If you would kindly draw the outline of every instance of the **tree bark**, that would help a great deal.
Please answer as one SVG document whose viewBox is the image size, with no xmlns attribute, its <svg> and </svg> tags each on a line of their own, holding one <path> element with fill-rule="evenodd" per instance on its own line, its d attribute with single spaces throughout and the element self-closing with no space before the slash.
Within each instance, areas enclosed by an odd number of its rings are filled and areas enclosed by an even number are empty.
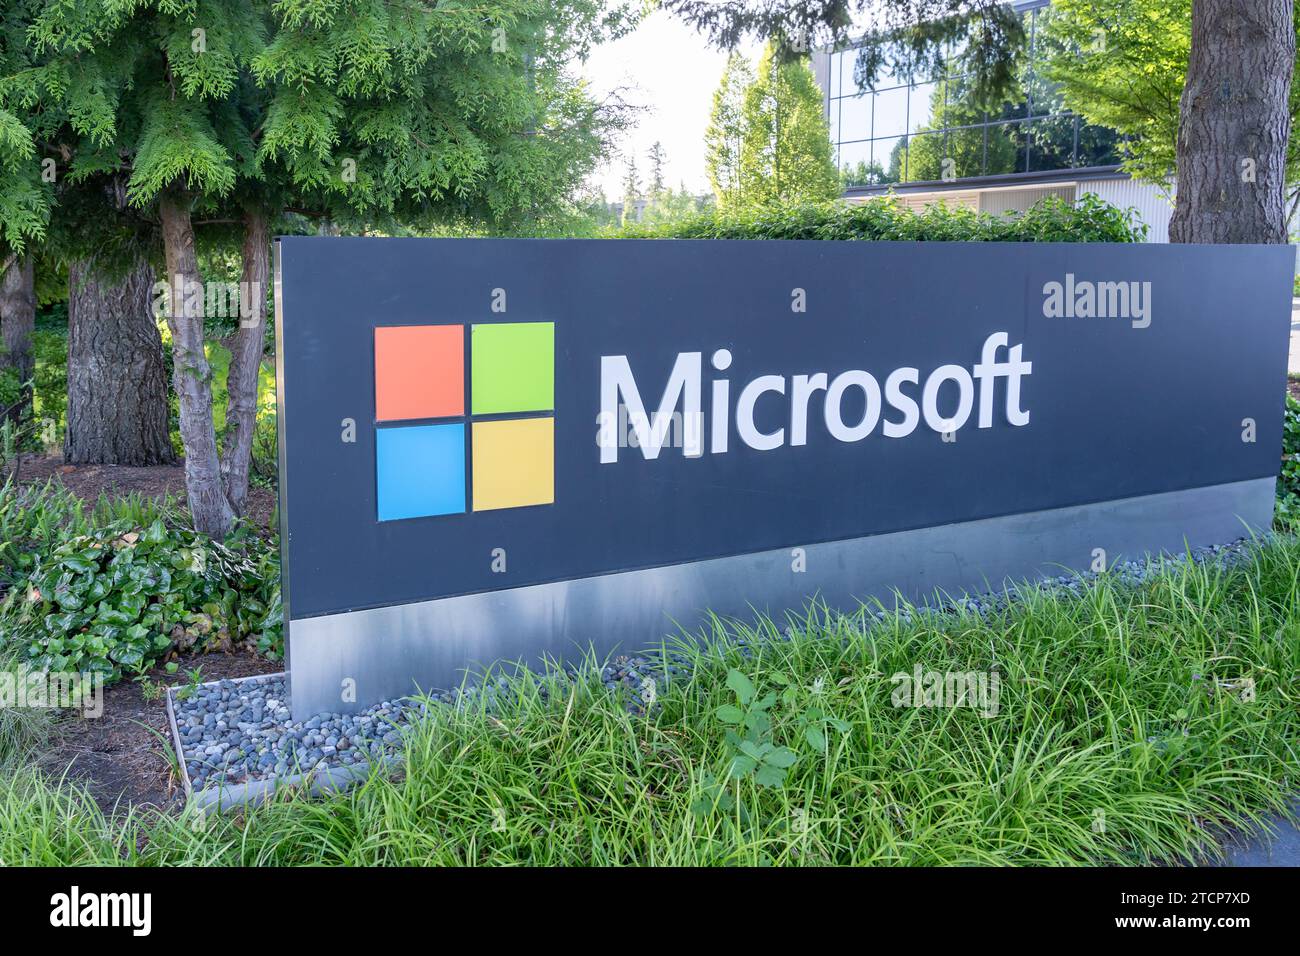
<svg viewBox="0 0 1300 956">
<path fill-rule="evenodd" d="M 212 411 L 211 372 L 204 349 L 204 297 L 198 269 L 193 226 L 189 202 L 185 197 L 168 192 L 160 198 L 159 207 L 170 293 L 167 320 L 172 336 L 174 386 L 178 397 L 181 436 L 184 448 L 187 501 L 196 530 L 220 540 L 231 530 L 234 515 L 223 489 Z"/>
<path fill-rule="evenodd" d="M 168 394 L 161 338 L 152 311 L 153 268 L 142 261 L 118 283 L 100 277 L 92 260 L 82 260 L 69 265 L 68 406 L 64 458 L 70 464 L 111 464 L 142 466 L 175 463 L 168 432 Z"/>
<path fill-rule="evenodd" d="M 268 219 L 263 211 L 251 208 L 245 212 L 245 234 L 242 253 L 243 271 L 240 298 L 240 326 L 233 342 L 227 380 L 228 402 L 226 417 L 227 431 L 221 466 L 225 493 L 234 514 L 243 515 L 248 494 L 251 453 L 256 424 L 259 373 L 264 351 L 266 300 L 270 268 L 270 240 Z"/>
<path fill-rule="evenodd" d="M 0 368 L 13 368 L 22 386 L 21 397 L 17 404 L 7 409 L 0 409 L 4 416 L 18 425 L 30 416 L 32 401 L 31 379 L 34 372 L 34 359 L 32 347 L 35 313 L 34 266 L 32 256 L 11 259 L 0 283 L 0 336 L 4 345 L 0 352 Z"/>
<path fill-rule="evenodd" d="M 1189 65 L 1181 100 L 1177 152 L 1177 199 L 1169 230 L 1170 241 L 1189 243 L 1287 243 L 1285 196 L 1286 153 L 1290 132 L 1289 95 L 1295 58 L 1293 0 L 1194 0 Z"/>
</svg>

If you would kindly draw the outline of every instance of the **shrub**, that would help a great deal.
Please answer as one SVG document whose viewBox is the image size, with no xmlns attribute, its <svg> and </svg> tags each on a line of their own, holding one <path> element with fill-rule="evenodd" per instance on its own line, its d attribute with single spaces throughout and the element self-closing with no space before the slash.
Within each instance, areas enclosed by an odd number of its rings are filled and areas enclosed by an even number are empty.
<svg viewBox="0 0 1300 956">
<path fill-rule="evenodd" d="M 111 680 L 149 667 L 171 650 L 229 649 L 239 644 L 251 645 L 272 658 L 282 655 L 282 613 L 279 596 L 279 564 L 276 546 L 244 531 L 223 545 L 181 526 L 181 516 L 146 499 L 130 498 L 89 509 L 67 492 L 52 488 L 19 490 L 7 485 L 0 489 L 0 587 L 11 590 L 0 611 L 0 629 L 9 645 L 19 645 L 31 667 L 61 671 L 95 671 Z"/>
<path fill-rule="evenodd" d="M 251 451 L 250 478 L 253 482 L 273 488 L 278 480 L 278 448 L 277 411 L 273 392 L 268 406 L 264 399 L 259 399 L 259 408 Z"/>
<path fill-rule="evenodd" d="M 1286 400 L 1282 461 L 1277 486 L 1276 520 L 1279 527 L 1285 529 L 1300 530 L 1300 401 L 1288 394 Z"/>
<path fill-rule="evenodd" d="M 22 384 L 19 378 L 17 370 L 11 367 L 0 368 L 0 413 L 15 405 L 20 401 L 22 393 Z M 0 345 L 0 353 L 3 353 L 3 347 Z"/>
<path fill-rule="evenodd" d="M 50 483 L 43 486 L 15 486 L 11 480 L 0 486 L 0 597 L 31 570 L 36 560 L 36 554 L 52 548 L 69 533 L 69 528 L 83 532 L 88 526 L 82 502 L 60 486 Z"/>
<path fill-rule="evenodd" d="M 174 646 L 182 650 L 231 649 L 235 644 L 259 637 L 272 599 L 275 579 L 264 576 L 269 570 L 257 554 L 230 549 L 190 530 L 168 529 L 159 519 L 141 531 L 124 524 L 69 538 L 47 555 L 38 556 L 37 567 L 27 581 L 26 609 L 30 614 L 28 653 L 35 667 L 52 670 L 102 672 L 108 680 L 147 669 Z"/>
<path fill-rule="evenodd" d="M 800 239 L 833 240 L 906 241 L 1094 242 L 1140 242 L 1145 238 L 1147 227 L 1136 219 L 1135 210 L 1116 208 L 1089 193 L 1074 204 L 1055 197 L 1044 198 L 1026 212 L 1001 215 L 936 204 L 919 213 L 904 209 L 895 197 L 883 197 L 854 205 L 840 202 L 735 214 L 708 212 L 689 219 L 657 225 L 631 224 L 613 234 L 625 238 Z"/>
</svg>

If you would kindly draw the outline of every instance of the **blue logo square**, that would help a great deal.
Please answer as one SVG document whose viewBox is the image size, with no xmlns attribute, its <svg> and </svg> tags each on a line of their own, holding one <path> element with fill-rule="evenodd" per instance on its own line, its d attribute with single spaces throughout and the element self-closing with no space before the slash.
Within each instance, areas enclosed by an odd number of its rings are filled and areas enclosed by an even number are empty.
<svg viewBox="0 0 1300 956">
<path fill-rule="evenodd" d="M 465 427 L 463 423 L 377 429 L 376 436 L 378 521 L 386 521 L 465 512 Z"/>
</svg>

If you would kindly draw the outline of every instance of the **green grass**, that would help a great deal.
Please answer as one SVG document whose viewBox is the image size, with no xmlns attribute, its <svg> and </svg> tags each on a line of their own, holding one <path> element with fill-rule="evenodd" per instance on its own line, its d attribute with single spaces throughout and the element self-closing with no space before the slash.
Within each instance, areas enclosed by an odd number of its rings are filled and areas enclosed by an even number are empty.
<svg viewBox="0 0 1300 956">
<path fill-rule="evenodd" d="M 0 857 L 11 863 L 117 862 L 268 865 L 334 864 L 1114 864 L 1188 861 L 1213 852 L 1226 831 L 1256 825 L 1285 808 L 1300 765 L 1300 541 L 1284 537 L 1256 550 L 1249 562 L 1229 570 L 1180 564 L 1137 590 L 1103 578 L 1077 598 L 1036 592 L 992 617 L 899 618 L 866 628 L 867 615 L 816 614 L 792 623 L 788 639 L 769 621 L 754 631 L 720 624 L 705 639 L 680 644 L 693 659 L 689 677 L 660 690 L 651 716 L 635 716 L 602 689 L 594 664 L 569 683 L 557 674 L 511 677 L 515 695 L 495 707 L 439 708 L 410 733 L 402 773 L 393 780 L 377 774 L 353 791 L 317 801 L 292 793 L 266 807 L 202 822 L 196 814 L 104 820 L 77 789 L 28 775 L 0 790 Z M 933 671 L 985 671 L 997 667 L 1001 682 L 995 717 L 974 710 L 894 707 L 892 675 L 918 665 Z M 734 780 L 736 715 L 762 709 L 747 750 L 784 765 L 764 778 L 742 759 Z M 735 639 L 768 637 L 748 656 Z"/>
<path fill-rule="evenodd" d="M 9 771 L 19 771 L 30 762 L 40 748 L 49 738 L 52 731 L 53 712 L 46 709 L 10 706 L 0 706 L 0 777 Z M 19 655 L 0 647 L 0 672 L 16 675 L 22 674 Z"/>
</svg>

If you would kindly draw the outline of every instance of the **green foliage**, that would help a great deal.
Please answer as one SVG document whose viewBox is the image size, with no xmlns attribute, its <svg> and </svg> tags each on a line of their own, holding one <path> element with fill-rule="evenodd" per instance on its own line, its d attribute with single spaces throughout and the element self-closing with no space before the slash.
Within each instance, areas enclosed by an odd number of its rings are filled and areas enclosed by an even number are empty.
<svg viewBox="0 0 1300 956">
<path fill-rule="evenodd" d="M 1048 196 L 1023 213 L 1000 215 L 936 204 L 919 213 L 902 208 L 891 196 L 854 204 L 827 203 L 772 210 L 755 210 L 735 213 L 711 212 L 688 220 L 658 226 L 625 228 L 616 235 L 627 238 L 809 239 L 888 241 L 1140 242 L 1147 228 L 1137 219 L 1135 210 L 1120 210 L 1089 194 L 1073 204 Z"/>
<path fill-rule="evenodd" d="M 741 109 L 737 190 L 726 190 L 724 178 L 717 181 L 717 201 L 727 209 L 774 208 L 778 206 L 829 200 L 839 195 L 839 178 L 833 159 L 828 127 L 823 113 L 822 96 L 806 60 L 781 61 L 773 44 L 768 45 L 759 63 L 756 79 L 745 90 Z M 716 150 L 731 140 L 732 133 L 720 125 L 705 134 Z M 727 97 L 731 96 L 725 88 L 731 74 L 730 68 L 719 93 Z M 715 156 L 715 173 L 722 176 L 721 155 Z"/>
<path fill-rule="evenodd" d="M 258 158 L 267 165 L 283 164 L 296 190 L 364 216 L 401 213 L 408 222 L 421 218 L 444 221 L 475 220 L 499 226 L 515 217 L 535 217 L 570 195 L 596 161 L 611 118 L 563 68 L 568 56 L 582 53 L 595 36 L 620 30 L 628 18 L 626 8 L 594 0 L 549 4 L 534 0 L 496 0 L 485 5 L 422 7 L 400 2 L 328 0 L 309 3 L 285 2 L 275 5 L 275 33 L 251 63 L 255 79 L 271 93 Z"/>
<path fill-rule="evenodd" d="M 85 518 L 80 500 L 60 486 L 15 486 L 8 480 L 0 489 L 0 596 L 6 592 L 34 566 L 37 553 L 53 548 L 61 538 L 69 522 L 76 522 L 76 527 L 85 528 Z"/>
<path fill-rule="evenodd" d="M 134 811 L 124 808 L 121 816 L 113 817 L 105 814 L 82 784 L 71 777 L 51 778 L 37 771 L 0 774 L 0 858 L 12 865 L 20 861 L 32 865 L 69 865 L 122 866 L 140 862 L 141 847 L 134 842 L 142 822 Z M 23 831 L 29 835 L 20 851 L 17 835 Z"/>
<path fill-rule="evenodd" d="M 240 217 L 245 206 L 260 207 L 275 217 L 286 205 L 359 228 L 398 217 L 411 224 L 471 222 L 495 228 L 536 220 L 562 207 L 597 160 L 609 134 L 625 122 L 619 110 L 596 103 L 566 65 L 599 38 L 618 35 L 637 18 L 624 0 L 493 0 L 486 4 L 413 5 L 403 0 L 155 0 L 102 4 L 57 4 L 15 0 L 0 21 L 0 168 L 7 174 L 0 195 L 0 237 L 30 233 L 35 227 L 23 213 L 27 192 L 40 197 L 40 216 L 48 218 L 52 194 L 35 165 L 42 154 L 57 161 L 60 205 L 70 201 L 70 187 L 90 185 L 102 205 L 105 187 L 137 208 L 116 213 L 150 234 L 149 209 L 165 193 L 193 203 L 195 212 L 219 222 Z"/>
<path fill-rule="evenodd" d="M 209 341 L 206 345 L 206 354 L 212 372 L 213 384 L 212 388 L 214 427 L 219 440 L 223 439 L 228 430 L 226 419 L 228 400 L 227 375 L 232 353 L 221 342 Z M 269 362 L 263 362 L 259 367 L 257 397 L 257 426 L 260 431 L 268 421 L 273 431 L 276 411 L 276 389 L 274 368 Z"/>
<path fill-rule="evenodd" d="M 266 487 L 275 488 L 279 473 L 277 408 L 275 402 L 275 396 L 272 390 L 269 403 L 259 407 L 252 443 L 250 465 L 250 480 Z"/>
<path fill-rule="evenodd" d="M 46 421 L 52 424 L 51 433 L 57 442 L 66 430 L 67 396 L 67 366 L 68 344 L 66 329 L 59 331 L 37 328 L 32 337 L 35 370 L 33 380 L 33 404 L 35 421 L 43 428 Z"/>
<path fill-rule="evenodd" d="M 678 189 L 664 188 L 651 196 L 644 208 L 641 223 L 648 226 L 678 222 L 692 218 L 708 210 L 712 206 L 711 197 L 697 197 L 688 192 L 683 183 Z"/>
<path fill-rule="evenodd" d="M 51 728 L 53 713 L 50 709 L 36 707 L 0 706 L 0 779 L 27 765 L 48 741 Z M 22 674 L 22 658 L 4 648 L 0 648 L 0 672 Z"/>
<path fill-rule="evenodd" d="M 1082 115 L 1088 122 L 1112 129 L 1123 135 L 1124 168 L 1136 178 L 1167 188 L 1176 171 L 1176 146 L 1181 98 L 1190 54 L 1192 0 L 1057 0 L 1039 21 L 1044 27 L 1043 41 L 1053 51 L 1048 60 L 1048 77 L 1061 84 L 1060 93 L 1066 106 Z M 1300 178 L 1300 137 L 1291 137 L 1287 154 L 1287 183 Z M 1300 84 L 1292 84 L 1290 106 L 1293 128 L 1300 116 Z M 1300 9 L 1294 17 L 1300 38 Z"/>
<path fill-rule="evenodd" d="M 1300 401 L 1288 393 L 1285 407 L 1282 462 L 1277 487 L 1276 522 L 1279 527 L 1293 531 L 1300 531 Z"/>
<path fill-rule="evenodd" d="M 710 124 L 705 133 L 706 166 L 718 207 L 731 212 L 829 200 L 839 195 L 839 175 L 835 169 L 828 129 L 822 110 L 822 97 L 806 59 L 782 59 L 774 43 L 766 45 L 756 75 L 743 55 L 732 52 L 714 96 Z"/>
<path fill-rule="evenodd" d="M 10 484 L 0 488 L 0 585 L 10 588 L 0 620 L 7 644 L 24 646 L 32 667 L 98 672 L 110 679 L 143 671 L 174 648 L 182 650 L 224 648 L 250 642 L 270 657 L 282 654 L 282 610 L 280 606 L 278 553 L 273 545 L 245 532 L 223 545 L 189 530 L 169 503 L 160 507 L 140 497 L 106 501 L 90 510 L 68 492 L 55 488 L 15 488 Z"/>
<path fill-rule="evenodd" d="M 754 83 L 754 73 L 748 59 L 734 50 L 729 56 L 718 88 L 714 91 L 710 123 L 705 132 L 706 170 L 718 204 L 725 207 L 734 207 L 740 202 L 740 182 L 741 152 L 746 128 L 744 111 L 746 90 Z"/>
<path fill-rule="evenodd" d="M 1136 177 L 1164 187 L 1174 170 L 1180 99 L 1191 45 L 1191 0 L 1061 0 L 1040 20 L 1053 53 L 1047 61 L 1050 78 L 1060 83 L 1065 104 L 1092 123 L 1106 126 L 1132 138 L 1125 146 L 1124 168 Z"/>
<path fill-rule="evenodd" d="M 37 6 L 37 0 L 10 0 L 0 8 L 0 253 L 24 252 L 28 243 L 42 241 L 47 233 L 52 190 L 42 175 L 41 158 L 34 135 L 45 127 L 41 121 L 29 121 L 28 108 L 31 102 L 21 83 L 15 85 L 5 79 L 11 75 L 21 76 L 32 64 L 31 52 L 27 43 L 26 28 Z"/>
<path fill-rule="evenodd" d="M 11 367 L 0 367 L 0 415 L 6 410 L 17 405 L 22 400 L 22 382 L 16 369 Z"/>
<path fill-rule="evenodd" d="M 735 702 L 721 705 L 713 712 L 716 719 L 726 728 L 723 737 L 732 758 L 721 781 L 708 771 L 701 778 L 702 796 L 692 803 L 691 811 L 701 818 L 717 812 L 735 814 L 741 824 L 749 824 L 748 810 L 741 795 L 743 782 L 761 788 L 778 789 L 785 786 L 788 771 L 799 761 L 801 749 L 806 759 L 816 760 L 827 753 L 830 733 L 846 735 L 852 730 L 849 722 L 826 712 L 821 696 L 821 685 L 815 685 L 810 694 L 780 668 L 765 674 L 778 689 L 760 696 L 750 678 L 734 667 L 726 675 L 725 685 L 734 694 Z M 774 719 L 788 728 L 789 746 L 777 743 L 773 738 Z M 721 622 L 715 620 L 713 629 L 726 631 Z"/>
<path fill-rule="evenodd" d="M 744 37 L 773 40 L 783 61 L 818 48 L 841 48 L 852 42 L 859 50 L 854 72 L 860 86 L 869 88 L 883 72 L 895 76 L 935 76 L 948 64 L 956 65 L 955 72 L 972 75 L 981 99 L 991 101 L 1007 92 L 1013 83 L 1015 66 L 1026 41 L 1024 19 L 1006 0 L 845 0 L 811 4 L 804 0 L 767 0 L 761 3 L 719 3 L 714 0 L 662 0 L 664 8 L 707 34 L 720 49 L 735 49 Z M 860 32 L 863 22 L 870 22 L 872 30 L 864 35 Z"/>
<path fill-rule="evenodd" d="M 99 672 L 109 679 L 144 671 L 174 647 L 183 650 L 227 649 L 249 638 L 261 636 L 274 581 L 262 577 L 269 568 L 252 553 L 241 553 L 185 529 L 169 529 L 158 519 L 142 530 L 125 523 L 98 530 L 95 534 L 70 537 L 47 554 L 40 554 L 26 583 L 28 595 L 18 627 L 30 635 L 29 654 L 34 667 L 56 671 Z"/>
<path fill-rule="evenodd" d="M 728 769 L 728 777 L 736 782 L 752 778 L 756 785 L 763 787 L 779 787 L 784 784 L 786 772 L 798 760 L 795 752 L 786 747 L 774 745 L 771 740 L 771 719 L 769 712 L 778 699 L 776 693 L 769 693 L 760 697 L 751 681 L 740 670 L 732 669 L 727 674 L 726 685 L 735 695 L 736 703 L 722 705 L 715 712 L 718 719 L 729 727 L 723 738 L 734 753 Z"/>
</svg>

